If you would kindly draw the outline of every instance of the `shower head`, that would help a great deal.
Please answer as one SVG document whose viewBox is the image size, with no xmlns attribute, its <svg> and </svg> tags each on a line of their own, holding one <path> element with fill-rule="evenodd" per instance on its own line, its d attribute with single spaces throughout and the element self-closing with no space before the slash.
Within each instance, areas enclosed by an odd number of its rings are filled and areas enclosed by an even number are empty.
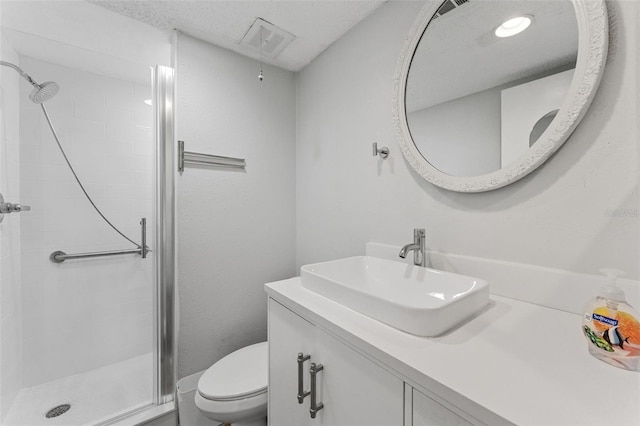
<svg viewBox="0 0 640 426">
<path fill-rule="evenodd" d="M 50 81 L 40 84 L 34 84 L 34 88 L 28 97 L 35 103 L 40 104 L 50 99 L 58 93 L 59 89 L 59 85 L 54 82 Z"/>
<path fill-rule="evenodd" d="M 36 83 L 32 78 L 19 67 L 9 62 L 0 61 L 0 65 L 9 67 L 13 69 L 17 72 L 35 88 L 28 97 L 35 103 L 40 104 L 52 98 L 59 90 L 59 85 L 56 83 L 51 81 L 40 84 Z"/>
</svg>

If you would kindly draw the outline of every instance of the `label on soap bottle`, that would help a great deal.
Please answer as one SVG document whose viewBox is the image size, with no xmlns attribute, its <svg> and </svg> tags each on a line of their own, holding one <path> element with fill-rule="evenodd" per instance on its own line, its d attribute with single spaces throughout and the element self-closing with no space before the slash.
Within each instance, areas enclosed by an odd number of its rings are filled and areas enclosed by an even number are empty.
<svg viewBox="0 0 640 426">
<path fill-rule="evenodd" d="M 609 308 L 605 306 L 599 306 L 592 309 L 588 309 L 584 316 L 583 325 L 583 332 L 588 342 L 590 342 L 589 349 L 592 355 L 604 361 L 619 367 L 632 370 L 640 370 L 640 321 L 630 313 L 623 310 Z"/>
</svg>

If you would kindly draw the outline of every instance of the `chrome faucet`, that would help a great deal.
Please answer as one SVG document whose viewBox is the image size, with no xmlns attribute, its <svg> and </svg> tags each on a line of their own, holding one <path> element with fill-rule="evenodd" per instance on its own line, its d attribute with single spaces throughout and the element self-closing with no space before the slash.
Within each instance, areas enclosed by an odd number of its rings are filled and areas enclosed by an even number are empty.
<svg viewBox="0 0 640 426">
<path fill-rule="evenodd" d="M 425 229 L 420 228 L 416 228 L 414 231 L 414 242 L 406 245 L 400 250 L 399 257 L 404 259 L 409 251 L 414 251 L 414 264 L 420 266 L 426 266 L 425 257 Z"/>
</svg>

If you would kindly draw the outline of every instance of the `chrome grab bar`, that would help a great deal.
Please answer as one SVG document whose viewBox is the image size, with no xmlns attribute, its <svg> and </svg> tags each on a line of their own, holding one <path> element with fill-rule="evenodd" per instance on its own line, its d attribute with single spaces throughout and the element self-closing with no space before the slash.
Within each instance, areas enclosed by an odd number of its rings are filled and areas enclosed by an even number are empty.
<svg viewBox="0 0 640 426">
<path fill-rule="evenodd" d="M 50 260 L 55 263 L 61 263 L 66 260 L 88 258 L 109 256 L 127 254 L 142 254 L 143 249 L 139 249 L 121 250 L 94 252 L 73 254 L 68 254 L 62 251 L 57 251 L 53 252 L 50 256 Z"/>
<path fill-rule="evenodd" d="M 303 355 L 303 353 L 298 353 L 297 359 L 298 375 L 298 388 L 297 399 L 299 404 L 303 404 L 304 399 L 311 394 L 309 390 L 305 391 L 303 381 L 303 368 L 304 362 L 310 359 L 310 355 Z"/>
<path fill-rule="evenodd" d="M 178 141 L 178 171 L 183 173 L 185 164 L 187 163 L 199 165 L 207 165 L 226 168 L 245 169 L 246 163 L 244 159 L 214 155 L 184 151 L 184 141 Z"/>
<path fill-rule="evenodd" d="M 140 223 L 141 227 L 141 245 L 135 249 L 131 249 L 95 252 L 71 254 L 68 254 L 62 251 L 54 251 L 49 257 L 50 261 L 54 263 L 61 263 L 67 260 L 89 258 L 110 256 L 128 254 L 140 254 L 144 260 L 147 256 L 147 254 L 151 251 L 146 244 L 146 218 L 142 218 Z"/>
<path fill-rule="evenodd" d="M 146 218 L 141 218 L 140 224 L 141 226 L 141 240 L 140 253 L 143 259 L 147 258 L 147 253 L 150 251 L 147 246 L 146 241 Z"/>
<path fill-rule="evenodd" d="M 324 368 L 322 364 L 311 363 L 310 368 L 310 374 L 311 388 L 310 393 L 311 397 L 310 408 L 310 418 L 315 419 L 318 411 L 322 410 L 324 407 L 323 402 L 317 403 L 317 396 L 316 379 L 317 373 L 323 370 Z"/>
</svg>

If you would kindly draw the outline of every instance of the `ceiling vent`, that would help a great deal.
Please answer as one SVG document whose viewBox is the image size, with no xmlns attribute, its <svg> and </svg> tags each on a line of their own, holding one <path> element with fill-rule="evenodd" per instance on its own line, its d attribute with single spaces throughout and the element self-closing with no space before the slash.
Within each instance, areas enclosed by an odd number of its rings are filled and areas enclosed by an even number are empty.
<svg viewBox="0 0 640 426">
<path fill-rule="evenodd" d="M 262 55 L 266 58 L 276 58 L 291 42 L 296 36 L 260 18 L 256 18 L 254 22 L 241 41 L 240 45 L 247 47 L 256 52 L 260 52 L 261 39 L 262 41 Z"/>
<path fill-rule="evenodd" d="M 469 2 L 469 0 L 446 0 L 440 7 L 434 16 L 433 19 L 435 19 L 449 12 L 454 9 L 463 5 Z"/>
</svg>

